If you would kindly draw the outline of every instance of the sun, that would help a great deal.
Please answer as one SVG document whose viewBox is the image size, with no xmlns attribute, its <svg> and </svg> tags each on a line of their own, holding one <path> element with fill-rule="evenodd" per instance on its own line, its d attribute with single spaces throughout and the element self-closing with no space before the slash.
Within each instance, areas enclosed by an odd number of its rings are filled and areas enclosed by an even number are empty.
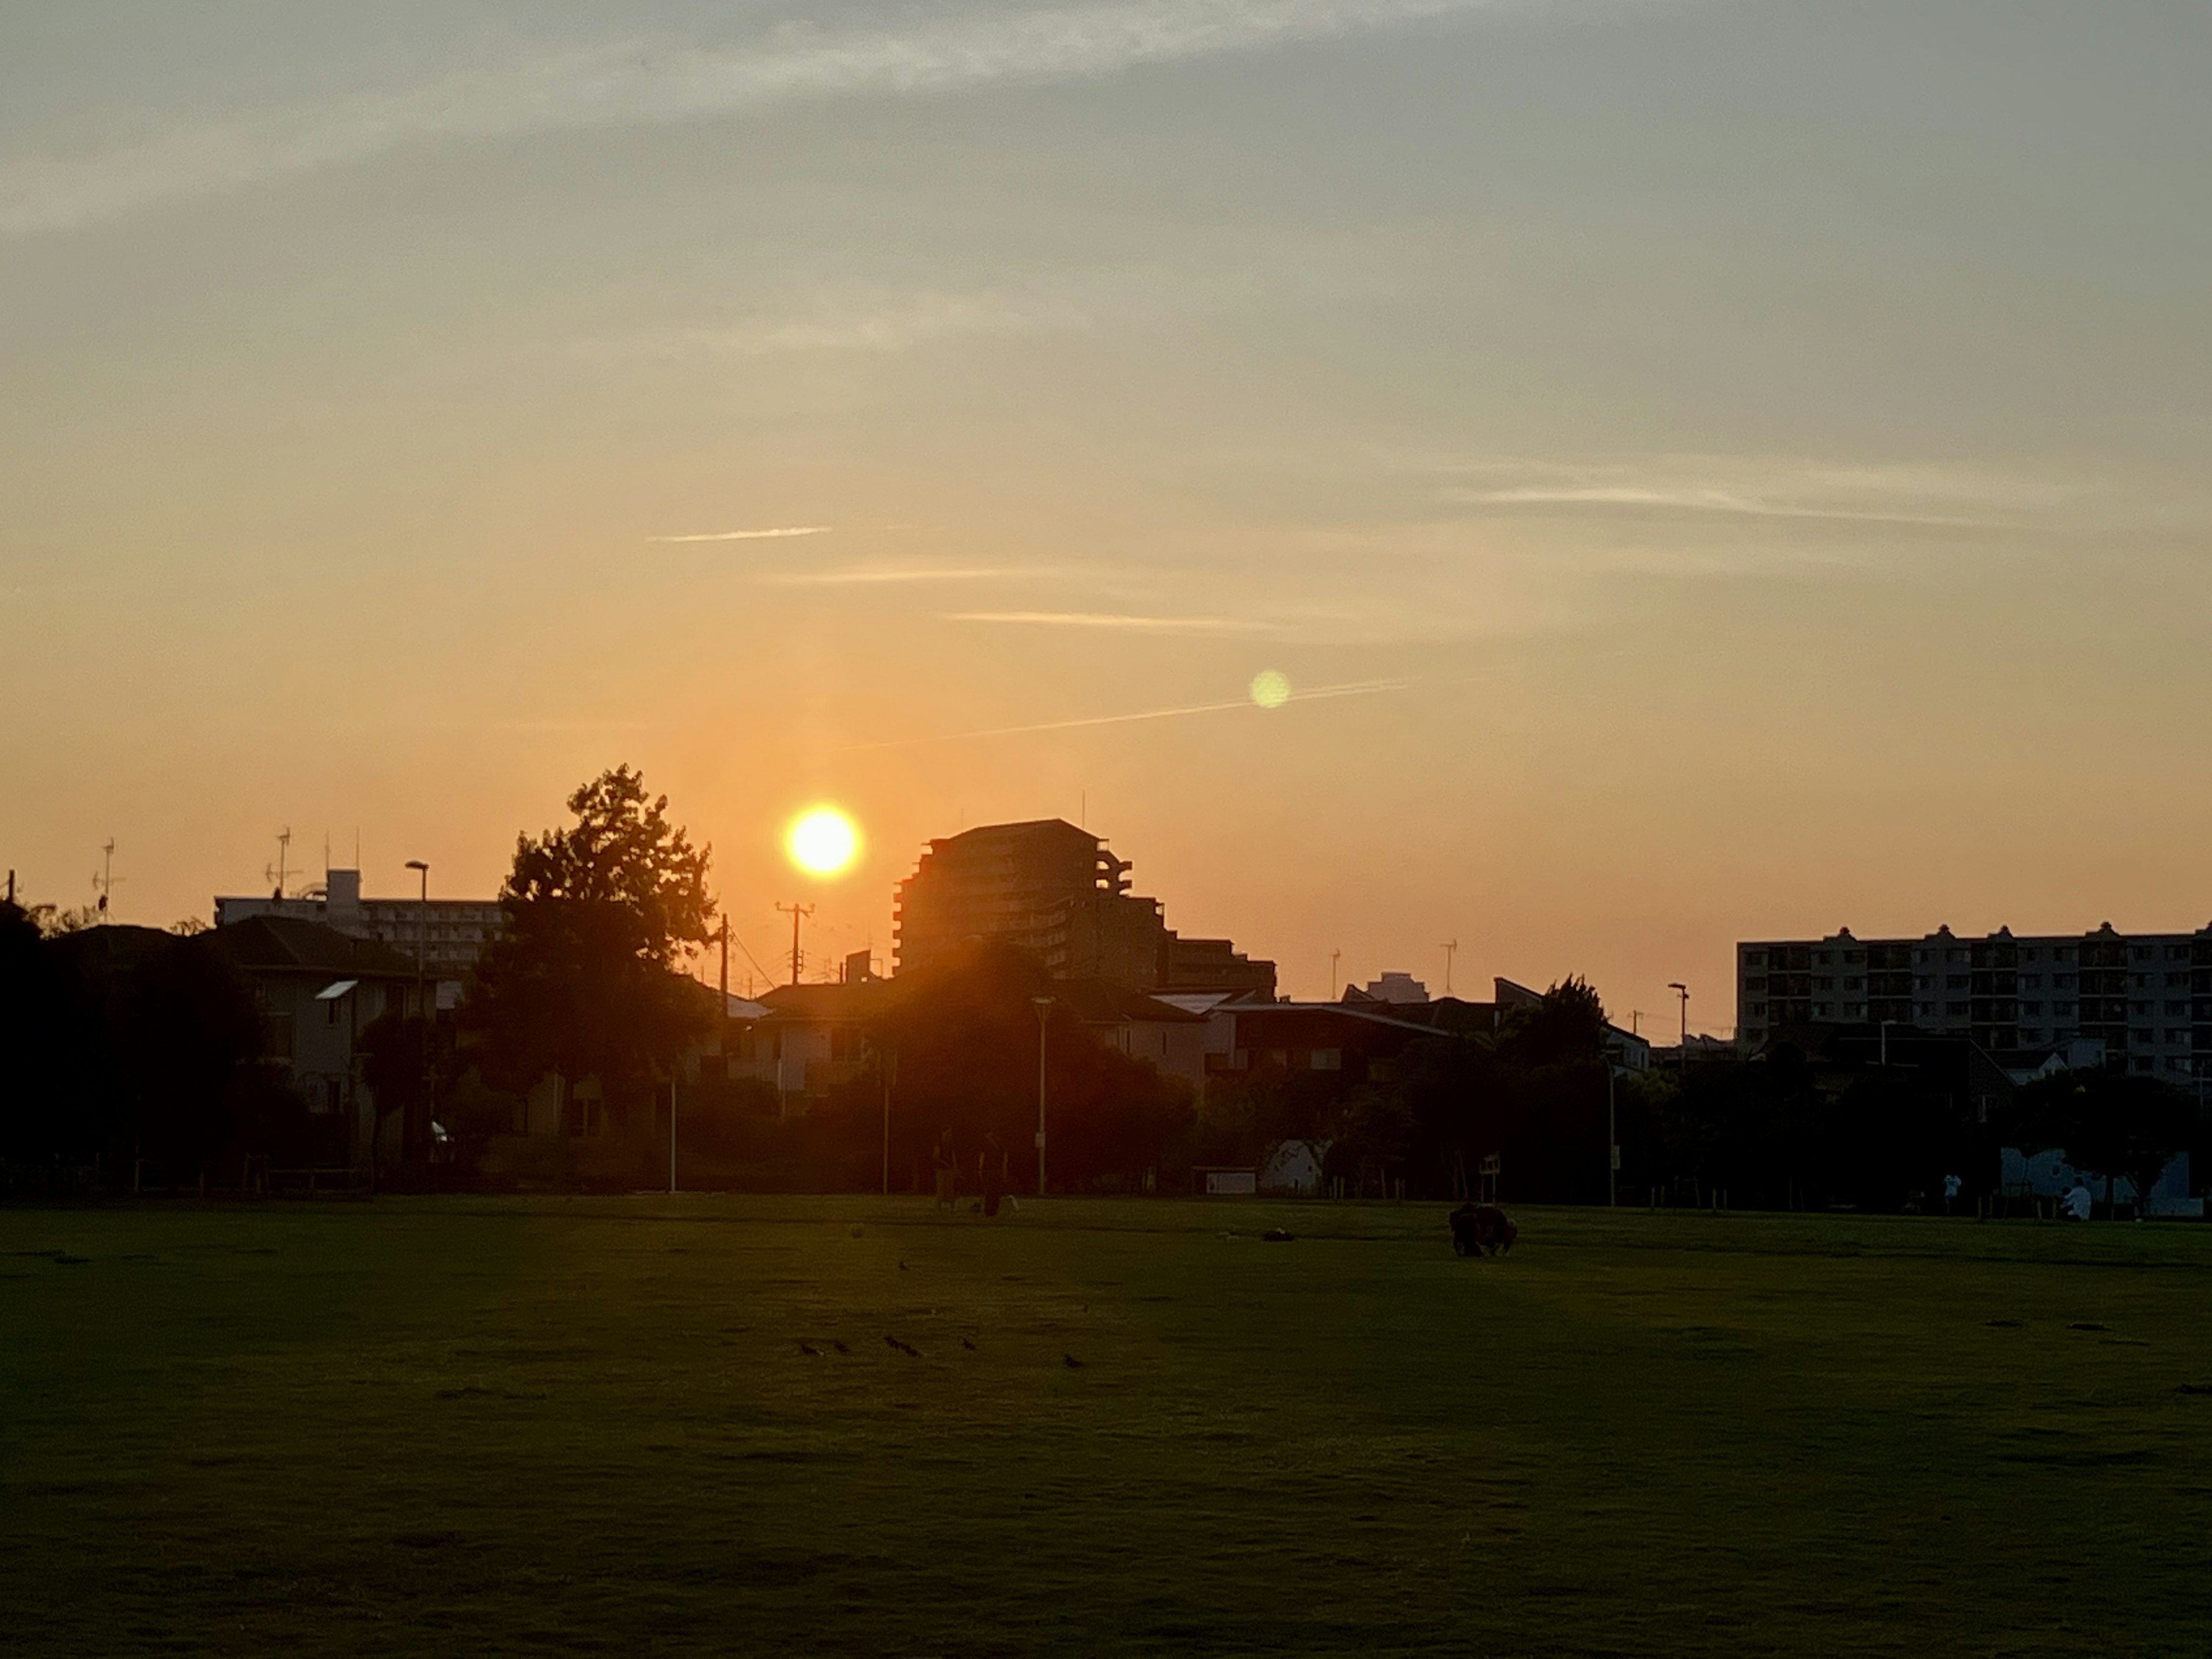
<svg viewBox="0 0 2212 1659">
<path fill-rule="evenodd" d="M 1282 707 L 1292 696 L 1292 688 L 1287 676 L 1277 670 L 1267 669 L 1255 675 L 1249 687 L 1250 700 L 1262 709 L 1273 709 Z"/>
<path fill-rule="evenodd" d="M 793 865 L 811 875 L 827 878 L 842 874 L 854 864 L 860 851 L 861 837 L 857 825 L 848 815 L 835 806 L 821 805 L 808 809 L 792 820 L 785 837 L 786 853 Z"/>
</svg>

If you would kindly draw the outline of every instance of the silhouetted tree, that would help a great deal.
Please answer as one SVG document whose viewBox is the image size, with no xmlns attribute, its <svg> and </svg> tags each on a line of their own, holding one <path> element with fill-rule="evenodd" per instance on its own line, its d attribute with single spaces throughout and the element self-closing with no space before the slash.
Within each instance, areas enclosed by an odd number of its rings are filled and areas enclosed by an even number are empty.
<svg viewBox="0 0 2212 1659">
<path fill-rule="evenodd" d="M 464 1022 L 485 1046 L 488 1074 L 502 1085 L 523 1088 L 550 1070 L 575 1079 L 596 1076 L 609 1099 L 638 1099 L 690 1040 L 712 1026 L 712 995 L 677 969 L 683 947 L 705 943 L 714 909 L 705 886 L 710 849 L 692 847 L 684 831 L 668 820 L 666 797 L 648 797 L 641 775 L 623 765 L 578 788 L 567 800 L 574 825 L 518 840 L 512 872 L 501 892 L 505 928 L 483 955 L 463 1008 Z"/>
<path fill-rule="evenodd" d="M 967 1182 L 988 1134 L 1007 1152 L 1014 1191 L 1034 1190 L 1039 1022 L 1033 998 L 1054 995 L 1054 985 L 1036 957 L 1004 943 L 979 939 L 896 982 L 896 994 L 868 1033 L 871 1049 L 879 1057 L 896 1053 L 893 1167 L 902 1182 L 917 1164 L 925 1165 L 940 1133 L 950 1128 Z M 1188 1086 L 1109 1045 L 1065 1006 L 1049 1012 L 1046 1054 L 1048 1121 L 1048 1173 L 1053 1187 L 1070 1190 L 1135 1182 L 1165 1162 L 1170 1145 L 1187 1133 L 1192 1116 Z M 872 1186 L 880 1166 L 881 1072 L 835 1095 L 823 1127 L 842 1149 L 841 1184 Z"/>
<path fill-rule="evenodd" d="M 2106 1178 L 2108 1203 L 2113 1178 L 2125 1178 L 2134 1186 L 2139 1207 L 2148 1206 L 2149 1192 L 2171 1159 L 2191 1145 L 2199 1130 L 2199 1108 L 2188 1093 L 2155 1078 L 2100 1067 L 2057 1073 L 2035 1080 L 2020 1090 L 2002 1127 L 2024 1152 L 2058 1150 L 2069 1165 Z"/>
</svg>

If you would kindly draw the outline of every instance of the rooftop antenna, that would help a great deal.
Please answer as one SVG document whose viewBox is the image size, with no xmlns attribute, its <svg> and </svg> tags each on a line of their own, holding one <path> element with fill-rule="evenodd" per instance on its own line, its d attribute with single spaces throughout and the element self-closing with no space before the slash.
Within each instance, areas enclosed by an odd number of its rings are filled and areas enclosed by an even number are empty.
<svg viewBox="0 0 2212 1659">
<path fill-rule="evenodd" d="M 116 843 L 112 837 L 104 844 L 102 869 L 92 878 L 92 884 L 97 894 L 96 911 L 100 920 L 104 922 L 109 916 L 112 888 L 116 879 L 112 873 L 112 862 Z"/>
<path fill-rule="evenodd" d="M 288 824 L 276 836 L 279 846 L 279 857 L 274 867 L 264 866 L 264 879 L 272 879 L 274 884 L 274 896 L 280 901 L 285 896 L 284 890 L 288 874 L 289 844 L 293 834 Z"/>
<path fill-rule="evenodd" d="M 1339 963 L 1341 954 L 1340 949 L 1333 949 L 1330 953 L 1330 981 L 1329 1000 L 1335 1001 L 1338 994 Z"/>
<path fill-rule="evenodd" d="M 361 837 L 359 829 L 357 825 L 355 834 L 355 855 L 354 866 L 357 872 L 361 867 Z"/>
<path fill-rule="evenodd" d="M 1446 994 L 1450 995 L 1453 991 L 1452 972 L 1454 957 L 1459 946 L 1458 941 L 1455 939 L 1441 945 L 1446 955 L 1446 962 L 1443 988 Z"/>
</svg>

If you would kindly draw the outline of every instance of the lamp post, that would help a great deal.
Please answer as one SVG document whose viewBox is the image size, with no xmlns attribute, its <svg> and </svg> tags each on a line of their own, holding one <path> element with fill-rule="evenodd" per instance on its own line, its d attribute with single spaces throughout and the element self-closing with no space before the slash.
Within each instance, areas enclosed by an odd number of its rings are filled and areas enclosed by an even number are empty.
<svg viewBox="0 0 2212 1659">
<path fill-rule="evenodd" d="M 1037 1013 L 1039 1027 L 1038 1095 L 1038 1125 L 1036 1136 L 1037 1194 L 1041 1199 L 1045 1194 L 1047 1170 L 1046 1161 L 1047 1044 L 1048 1017 L 1054 1000 L 1048 997 L 1034 997 L 1032 1001 Z"/>
<path fill-rule="evenodd" d="M 1686 1034 L 1686 1008 L 1690 993 L 1686 982 L 1669 982 L 1668 988 L 1678 994 L 1680 1017 L 1680 1068 L 1686 1073 L 1687 1059 Z"/>
<path fill-rule="evenodd" d="M 421 1055 L 426 1116 L 434 1107 L 434 1083 L 430 1058 L 430 1012 L 425 996 L 425 957 L 428 933 L 427 883 L 429 866 L 426 860 L 410 860 L 404 866 L 419 873 L 420 885 L 417 926 L 416 931 L 416 1011 L 422 1024 Z M 408 1125 L 403 1124 L 402 1164 L 411 1151 L 409 1143 L 416 1138 L 407 1133 Z"/>
</svg>

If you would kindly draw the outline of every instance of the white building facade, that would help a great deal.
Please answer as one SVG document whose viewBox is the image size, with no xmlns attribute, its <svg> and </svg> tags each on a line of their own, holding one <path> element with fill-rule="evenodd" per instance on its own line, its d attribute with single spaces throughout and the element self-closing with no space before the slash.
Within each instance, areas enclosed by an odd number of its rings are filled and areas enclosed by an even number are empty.
<svg viewBox="0 0 2212 1659">
<path fill-rule="evenodd" d="M 1993 1055 L 2023 1054 L 2072 1045 L 2100 1044 L 2108 1060 L 2177 1084 L 2212 1079 L 2212 925 L 2191 933 L 2120 933 L 2107 923 L 2084 934 L 2016 936 L 2005 927 L 1984 937 L 1955 937 L 1948 927 L 1917 939 L 1860 939 L 1846 929 L 1820 939 L 1746 941 L 1737 946 L 1738 1035 L 1741 1045 L 1753 1051 L 1790 1030 L 1820 1026 L 1892 1024 L 1970 1038 Z"/>
</svg>

